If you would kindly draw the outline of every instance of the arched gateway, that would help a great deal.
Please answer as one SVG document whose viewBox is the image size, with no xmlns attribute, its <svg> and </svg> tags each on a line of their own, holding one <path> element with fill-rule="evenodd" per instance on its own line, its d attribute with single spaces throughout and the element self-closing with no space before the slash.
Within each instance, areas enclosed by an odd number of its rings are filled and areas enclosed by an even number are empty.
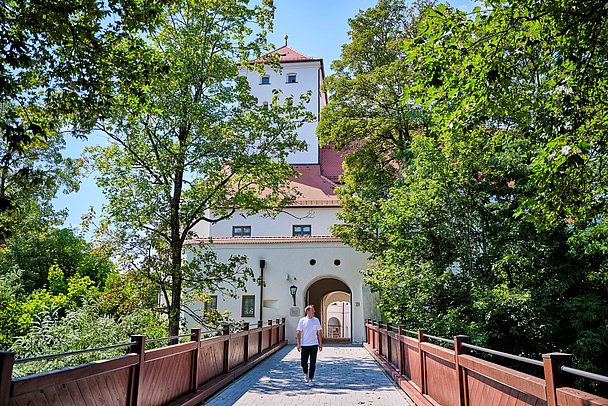
<svg viewBox="0 0 608 406">
<path fill-rule="evenodd" d="M 324 341 L 330 343 L 343 342 L 350 343 L 352 338 L 351 326 L 352 322 L 351 305 L 352 293 L 348 285 L 338 279 L 330 277 L 327 277 L 313 282 L 308 288 L 304 297 L 307 304 L 311 304 L 315 306 L 317 316 L 321 322 L 323 329 Z"/>
</svg>

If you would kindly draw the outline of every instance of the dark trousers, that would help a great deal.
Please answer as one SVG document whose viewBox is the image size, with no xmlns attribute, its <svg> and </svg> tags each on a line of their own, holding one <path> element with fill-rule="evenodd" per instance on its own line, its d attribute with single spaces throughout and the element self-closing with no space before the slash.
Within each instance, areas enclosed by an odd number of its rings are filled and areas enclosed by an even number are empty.
<svg viewBox="0 0 608 406">
<path fill-rule="evenodd" d="M 316 362 L 318 350 L 318 345 L 314 345 L 312 346 L 301 346 L 301 364 L 304 374 L 308 374 L 309 378 L 313 380 L 316 367 Z M 309 370 L 308 360 L 310 357 L 310 368 Z"/>
</svg>

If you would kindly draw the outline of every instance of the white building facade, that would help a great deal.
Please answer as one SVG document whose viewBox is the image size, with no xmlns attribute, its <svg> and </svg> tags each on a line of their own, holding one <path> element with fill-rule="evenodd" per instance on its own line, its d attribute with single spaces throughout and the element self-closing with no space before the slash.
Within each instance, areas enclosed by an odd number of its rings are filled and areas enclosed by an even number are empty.
<svg viewBox="0 0 608 406">
<path fill-rule="evenodd" d="M 264 287 L 251 280 L 237 299 L 211 292 L 218 311 L 229 311 L 234 318 L 254 324 L 259 320 L 265 321 L 286 318 L 286 339 L 291 343 L 295 342 L 295 329 L 299 318 L 304 316 L 304 307 L 309 304 L 315 305 L 316 315 L 320 319 L 326 340 L 359 343 L 365 340 L 364 319 L 379 317 L 374 297 L 364 283 L 361 271 L 368 267 L 368 255 L 356 251 L 331 235 L 330 227 L 338 222 L 336 215 L 340 208 L 334 190 L 341 171 L 341 155 L 327 148 L 319 148 L 316 130 L 320 111 L 327 101 L 327 95 L 320 90 L 324 76 L 322 60 L 304 56 L 286 45 L 272 52 L 279 54 L 282 69 L 279 73 L 268 67 L 262 76 L 257 72 L 242 71 L 249 81 L 253 94 L 261 104 L 271 102 L 275 89 L 281 90 L 284 97 L 292 95 L 296 98 L 312 90 L 312 96 L 306 108 L 315 114 L 316 120 L 299 129 L 298 137 L 307 142 L 308 150 L 288 156 L 288 162 L 302 175 L 291 180 L 291 185 L 301 193 L 284 212 L 273 218 L 260 215 L 246 216 L 237 212 L 229 219 L 215 224 L 203 223 L 194 230 L 198 237 L 189 244 L 206 244 L 217 253 L 219 261 L 226 261 L 232 255 L 245 255 L 257 278 L 263 278 Z M 186 261 L 193 253 L 186 250 Z M 195 322 L 186 319 L 191 327 Z"/>
</svg>

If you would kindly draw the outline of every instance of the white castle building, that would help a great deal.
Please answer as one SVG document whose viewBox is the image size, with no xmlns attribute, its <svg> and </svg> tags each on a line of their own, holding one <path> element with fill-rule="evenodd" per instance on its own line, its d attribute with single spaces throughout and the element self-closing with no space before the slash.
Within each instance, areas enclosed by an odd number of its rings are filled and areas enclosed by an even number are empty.
<svg viewBox="0 0 608 406">
<path fill-rule="evenodd" d="M 241 73 L 247 77 L 253 94 L 261 104 L 271 102 L 274 89 L 281 90 L 284 96 L 293 95 L 296 101 L 302 93 L 313 92 L 307 107 L 317 118 L 299 129 L 298 137 L 308 144 L 307 151 L 295 153 L 288 157 L 288 163 L 302 175 L 290 181 L 300 194 L 293 203 L 274 219 L 260 215 L 246 216 L 237 212 L 229 219 L 216 224 L 202 223 L 194 230 L 199 237 L 190 244 L 207 244 L 217 253 L 219 261 L 225 261 L 232 255 L 245 255 L 256 277 L 263 277 L 265 287 L 251 281 L 237 299 L 217 294 L 212 296 L 211 306 L 220 311 L 229 310 L 234 318 L 254 324 L 259 320 L 286 319 L 286 339 L 294 344 L 297 324 L 307 304 L 315 305 L 316 315 L 322 323 L 324 336 L 330 339 L 359 343 L 365 339 L 364 322 L 365 318 L 378 318 L 375 301 L 364 283 L 360 271 L 368 267 L 368 256 L 353 249 L 331 235 L 330 226 L 337 223 L 336 215 L 340 208 L 334 190 L 342 171 L 340 154 L 328 148 L 319 148 L 316 132 L 320 111 L 327 102 L 327 95 L 320 90 L 324 77 L 323 60 L 307 57 L 285 45 L 271 53 L 279 53 L 282 70 L 278 72 L 268 66 L 263 75 L 243 69 Z M 194 326 L 193 319 L 188 319 L 189 326 Z M 192 253 L 186 251 L 186 260 Z"/>
</svg>

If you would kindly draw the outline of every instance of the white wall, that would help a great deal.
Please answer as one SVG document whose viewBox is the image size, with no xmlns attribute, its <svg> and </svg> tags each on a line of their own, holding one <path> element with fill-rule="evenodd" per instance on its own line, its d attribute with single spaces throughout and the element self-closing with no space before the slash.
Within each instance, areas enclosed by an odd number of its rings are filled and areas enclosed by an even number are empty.
<svg viewBox="0 0 608 406">
<path fill-rule="evenodd" d="M 199 223 L 194 229 L 199 238 L 214 237 L 228 237 L 232 236 L 232 226 L 251 226 L 251 232 L 253 237 L 283 236 L 292 236 L 292 225 L 311 225 L 311 231 L 313 236 L 327 236 L 331 235 L 329 227 L 337 223 L 336 214 L 340 208 L 336 207 L 303 207 L 301 208 L 289 208 L 285 210 L 290 213 L 280 213 L 277 217 L 273 218 L 267 217 L 262 214 L 258 214 L 247 217 L 245 217 L 238 212 L 233 215 L 231 219 L 219 222 L 211 225 L 205 222 Z"/>
<path fill-rule="evenodd" d="M 304 62 L 292 62 L 282 64 L 282 70 L 278 72 L 266 66 L 264 75 L 268 75 L 271 83 L 266 85 L 261 84 L 261 75 L 255 71 L 251 71 L 241 68 L 240 73 L 246 76 L 251 89 L 251 94 L 257 98 L 260 104 L 266 102 L 271 103 L 274 95 L 273 90 L 282 90 L 279 100 L 280 104 L 289 96 L 294 96 L 294 103 L 298 103 L 300 95 L 311 91 L 310 101 L 306 105 L 307 110 L 315 114 L 315 122 L 304 124 L 298 131 L 298 138 L 307 142 L 307 151 L 294 153 L 288 156 L 287 162 L 291 164 L 313 164 L 318 163 L 318 141 L 316 135 L 316 129 L 319 117 L 320 105 L 319 72 L 321 61 L 308 61 Z M 296 74 L 297 83 L 287 83 L 287 77 L 291 72 Z"/>
<path fill-rule="evenodd" d="M 291 343 L 295 342 L 295 330 L 299 318 L 304 316 L 305 294 L 312 283 L 325 278 L 335 278 L 341 280 L 351 289 L 352 304 L 352 342 L 361 342 L 365 339 L 364 319 L 371 316 L 364 313 L 364 309 L 374 306 L 366 303 L 368 298 L 363 296 L 361 270 L 367 267 L 368 262 L 367 255 L 357 252 L 341 243 L 335 242 L 302 242 L 297 243 L 251 244 L 219 244 L 210 246 L 218 255 L 219 261 L 224 261 L 232 254 L 246 255 L 248 259 L 248 266 L 253 269 L 256 277 L 260 277 L 259 260 L 265 259 L 264 278 L 266 282 L 263 295 L 264 301 L 272 307 L 264 307 L 262 317 L 264 321 L 286 317 L 286 339 Z M 238 300 L 218 295 L 218 311 L 229 310 L 236 319 L 256 323 L 260 316 L 260 287 L 252 282 L 248 282 L 245 294 L 255 295 L 255 317 L 241 318 L 241 297 L 243 293 L 239 293 Z M 291 285 L 297 285 L 296 304 L 298 314 L 291 315 L 293 304 L 289 289 Z M 341 263 L 338 267 L 334 265 L 334 259 L 340 259 Z M 315 259 L 316 263 L 313 267 L 310 263 L 310 259 Z M 188 320 L 189 327 L 194 327 L 192 320 Z M 187 260 L 192 255 L 187 250 Z"/>
</svg>

